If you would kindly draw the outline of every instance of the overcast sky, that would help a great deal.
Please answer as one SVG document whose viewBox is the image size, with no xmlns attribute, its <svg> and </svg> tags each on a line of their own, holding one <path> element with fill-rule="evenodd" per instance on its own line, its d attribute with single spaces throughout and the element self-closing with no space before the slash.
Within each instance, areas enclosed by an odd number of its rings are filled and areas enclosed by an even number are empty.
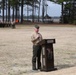
<svg viewBox="0 0 76 75">
<path fill-rule="evenodd" d="M 47 3 L 48 5 L 47 9 L 48 8 L 47 12 L 49 16 L 61 16 L 61 5 L 51 2 L 48 1 Z"/>
<path fill-rule="evenodd" d="M 61 16 L 61 5 L 57 4 L 53 2 L 47 1 L 48 6 L 47 7 L 47 13 L 48 15 L 53 17 L 56 16 Z M 26 5 L 24 8 L 24 15 L 27 15 L 27 12 L 25 12 L 25 8 L 27 11 Z M 42 12 L 40 12 L 40 15 L 42 15 Z M 40 11 L 42 11 L 42 6 L 41 9 Z M 31 15 L 31 13 L 28 14 Z M 36 12 L 35 11 L 35 13 L 36 13 Z M 45 14 L 46 14 L 46 13 L 45 12 Z"/>
</svg>

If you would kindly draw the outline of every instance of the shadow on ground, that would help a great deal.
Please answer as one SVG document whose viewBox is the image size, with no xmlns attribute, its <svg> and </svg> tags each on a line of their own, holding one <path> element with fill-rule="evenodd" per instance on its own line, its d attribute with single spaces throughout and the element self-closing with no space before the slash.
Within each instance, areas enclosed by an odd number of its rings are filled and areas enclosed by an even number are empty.
<svg viewBox="0 0 76 75">
<path fill-rule="evenodd" d="M 58 69 L 61 69 L 68 68 L 76 66 L 74 65 L 64 64 L 65 65 L 60 65 L 54 66 Z"/>
</svg>

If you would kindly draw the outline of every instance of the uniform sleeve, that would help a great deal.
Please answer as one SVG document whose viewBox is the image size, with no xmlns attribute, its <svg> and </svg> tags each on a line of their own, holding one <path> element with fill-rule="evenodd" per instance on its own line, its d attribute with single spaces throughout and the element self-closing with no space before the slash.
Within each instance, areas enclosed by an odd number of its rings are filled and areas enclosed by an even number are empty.
<svg viewBox="0 0 76 75">
<path fill-rule="evenodd" d="M 43 40 L 42 34 L 41 37 Z"/>
<path fill-rule="evenodd" d="M 31 37 L 31 41 L 34 42 L 38 39 L 34 36 L 34 33 Z"/>
<path fill-rule="evenodd" d="M 40 33 L 41 41 L 43 38 L 41 34 Z"/>
<path fill-rule="evenodd" d="M 34 41 L 35 39 L 33 34 L 31 37 L 31 41 Z"/>
</svg>

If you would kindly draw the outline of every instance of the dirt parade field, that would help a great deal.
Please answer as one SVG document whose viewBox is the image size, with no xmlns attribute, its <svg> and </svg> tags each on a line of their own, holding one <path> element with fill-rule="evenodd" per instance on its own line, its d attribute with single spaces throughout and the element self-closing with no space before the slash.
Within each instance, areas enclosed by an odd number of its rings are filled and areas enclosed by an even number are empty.
<svg viewBox="0 0 76 75">
<path fill-rule="evenodd" d="M 40 27 L 40 31 L 43 36 L 43 39 L 53 39 L 53 37 L 56 41 L 56 43 L 54 45 L 54 62 L 55 66 L 58 70 L 50 72 L 33 71 L 32 70 L 32 51 L 31 34 L 33 33 L 34 29 L 34 25 L 16 25 L 16 29 L 13 29 L 9 27 L 1 28 L 0 29 L 0 75 L 76 75 L 76 26 L 72 25 L 54 25 L 50 24 L 52 25 L 39 25 Z"/>
</svg>

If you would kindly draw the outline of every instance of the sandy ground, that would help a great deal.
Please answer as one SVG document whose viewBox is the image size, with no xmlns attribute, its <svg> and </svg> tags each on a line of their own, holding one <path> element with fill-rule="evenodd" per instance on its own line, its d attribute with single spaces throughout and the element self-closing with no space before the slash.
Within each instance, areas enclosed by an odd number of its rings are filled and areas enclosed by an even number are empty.
<svg viewBox="0 0 76 75">
<path fill-rule="evenodd" d="M 32 71 L 31 61 L 32 57 L 32 44 L 30 40 L 32 39 L 30 38 L 32 33 L 34 29 L 33 25 L 18 25 L 17 24 L 16 29 L 8 28 L 0 28 L 0 75 L 47 75 L 45 74 L 52 75 L 76 75 L 76 66 L 75 68 L 76 64 L 76 26 L 66 25 L 65 26 L 61 25 L 62 26 L 58 25 L 41 25 L 40 30 L 41 34 L 42 34 L 44 39 L 47 38 L 45 39 L 50 39 L 54 38 L 56 39 L 56 43 L 54 45 L 54 57 L 55 63 L 54 61 L 55 66 L 58 70 L 50 72 L 44 72 L 36 71 Z"/>
</svg>

